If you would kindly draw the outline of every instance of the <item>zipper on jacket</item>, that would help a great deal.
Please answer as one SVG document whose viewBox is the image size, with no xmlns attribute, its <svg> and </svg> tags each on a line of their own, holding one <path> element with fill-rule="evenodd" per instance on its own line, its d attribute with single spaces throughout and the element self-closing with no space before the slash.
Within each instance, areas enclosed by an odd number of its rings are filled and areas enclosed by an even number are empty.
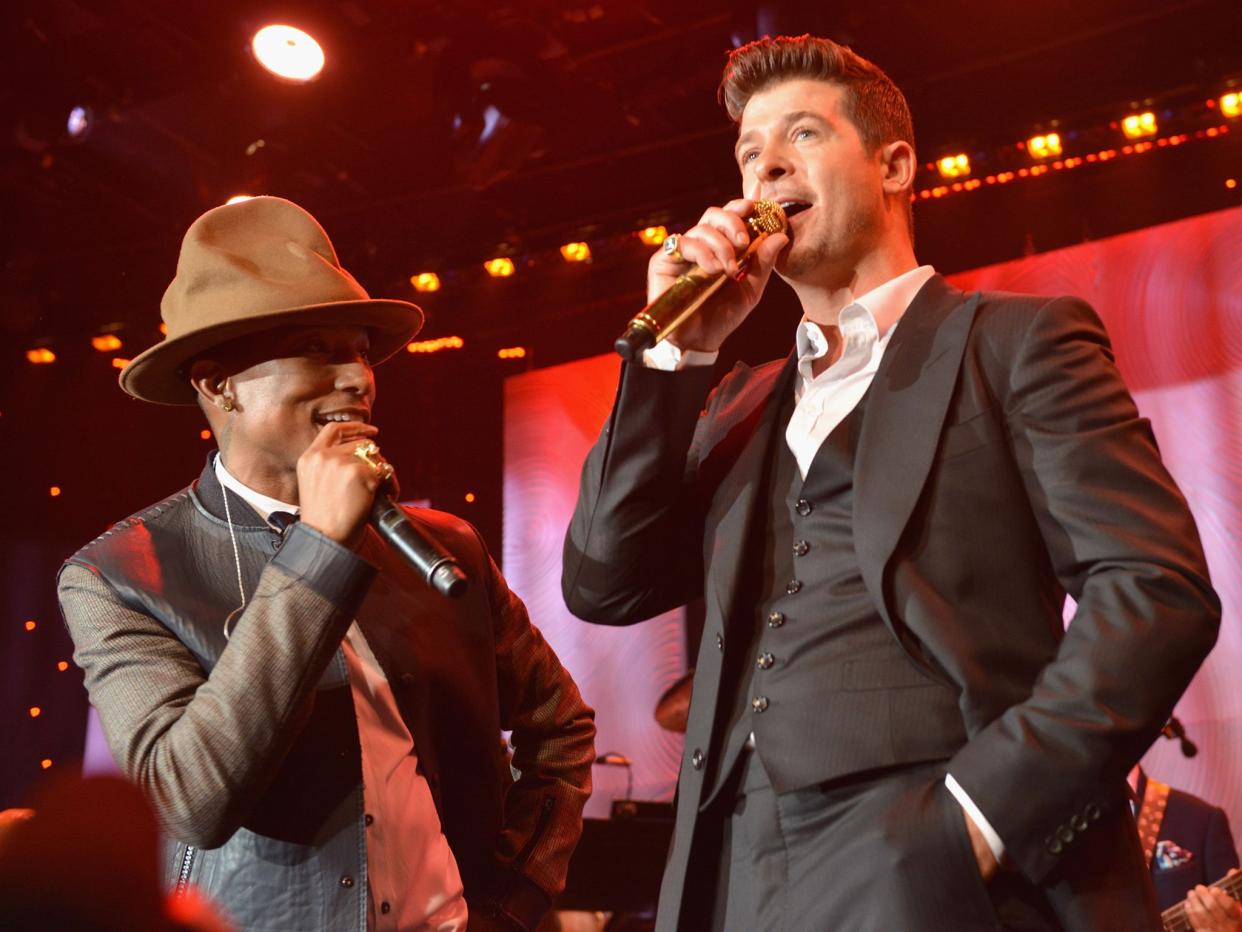
<svg viewBox="0 0 1242 932">
<path fill-rule="evenodd" d="M 534 848 L 544 832 L 551 817 L 554 804 L 554 799 L 550 796 L 545 796 L 541 801 L 541 807 L 534 831 L 514 860 L 513 866 L 519 869 L 524 866 L 533 853 Z"/>
<path fill-rule="evenodd" d="M 183 854 L 173 894 L 175 896 L 182 896 L 188 888 L 189 881 L 196 852 L 196 848 L 191 845 L 187 845 Z"/>
</svg>

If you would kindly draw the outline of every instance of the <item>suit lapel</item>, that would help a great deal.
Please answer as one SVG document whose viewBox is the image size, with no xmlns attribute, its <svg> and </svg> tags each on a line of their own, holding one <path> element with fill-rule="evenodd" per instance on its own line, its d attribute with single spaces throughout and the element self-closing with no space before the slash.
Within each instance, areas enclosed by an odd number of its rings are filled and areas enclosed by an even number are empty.
<svg viewBox="0 0 1242 932">
<path fill-rule="evenodd" d="M 784 394 L 792 390 L 792 380 L 796 371 L 796 354 L 791 353 L 783 365 L 762 368 L 728 405 L 737 414 L 721 418 L 727 426 L 725 434 L 714 446 L 703 467 L 708 471 L 720 470 L 723 474 L 715 491 L 706 526 L 715 530 L 710 539 L 716 551 L 711 555 L 711 588 L 718 607 L 726 619 L 742 573 L 758 494 L 763 484 L 770 445 L 785 425 L 777 423 Z"/>
<path fill-rule="evenodd" d="M 884 617 L 891 623 L 883 597 L 882 574 L 910 517 L 929 473 L 957 379 L 966 342 L 978 302 L 978 293 L 966 296 L 937 275 L 921 289 L 895 330 L 874 380 L 863 421 L 855 464 L 854 541 L 864 582 Z"/>
</svg>

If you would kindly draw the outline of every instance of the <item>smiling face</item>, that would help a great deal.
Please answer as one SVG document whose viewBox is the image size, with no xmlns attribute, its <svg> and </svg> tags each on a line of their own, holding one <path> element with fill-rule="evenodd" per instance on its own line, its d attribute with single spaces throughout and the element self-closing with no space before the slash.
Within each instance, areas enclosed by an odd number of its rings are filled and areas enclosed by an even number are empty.
<svg viewBox="0 0 1242 932">
<path fill-rule="evenodd" d="M 366 329 L 353 326 L 294 326 L 258 334 L 223 349 L 216 359 L 204 358 L 195 363 L 192 377 L 197 385 L 206 383 L 208 390 L 199 389 L 214 406 L 219 398 L 229 397 L 235 408 L 226 415 L 215 414 L 212 419 L 228 469 L 244 481 L 296 476 L 296 462 L 326 422 L 333 420 L 370 421 L 376 386 L 368 357 L 369 339 Z"/>
<path fill-rule="evenodd" d="M 886 188 L 888 148 L 883 146 L 869 152 L 853 122 L 845 115 L 846 91 L 841 85 L 811 78 L 796 78 L 775 83 L 752 95 L 740 116 L 738 142 L 735 150 L 745 197 L 807 202 L 810 207 L 791 219 L 792 242 L 778 261 L 777 271 L 790 282 L 830 283 L 848 274 L 889 236 L 901 233 L 893 221 L 895 207 Z"/>
</svg>

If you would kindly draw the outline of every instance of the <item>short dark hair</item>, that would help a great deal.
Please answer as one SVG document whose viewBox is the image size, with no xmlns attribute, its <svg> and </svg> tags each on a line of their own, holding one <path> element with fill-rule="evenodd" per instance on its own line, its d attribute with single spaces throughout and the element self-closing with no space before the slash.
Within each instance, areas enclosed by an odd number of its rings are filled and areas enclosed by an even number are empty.
<svg viewBox="0 0 1242 932">
<path fill-rule="evenodd" d="M 807 78 L 838 84 L 846 90 L 846 115 L 856 127 L 864 144 L 872 151 L 889 141 L 902 140 L 914 146 L 913 121 L 906 98 L 884 71 L 847 47 L 825 38 L 804 35 L 796 37 L 766 37 L 743 46 L 730 53 L 719 89 L 719 99 L 733 121 L 738 122 L 747 103 L 753 95 L 773 84 L 792 79 Z"/>
</svg>

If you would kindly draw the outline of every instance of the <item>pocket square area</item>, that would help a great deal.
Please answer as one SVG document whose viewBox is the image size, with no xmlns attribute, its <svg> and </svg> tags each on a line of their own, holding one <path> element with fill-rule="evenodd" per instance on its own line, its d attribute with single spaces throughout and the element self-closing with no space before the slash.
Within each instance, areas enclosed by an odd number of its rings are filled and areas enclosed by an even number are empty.
<svg viewBox="0 0 1242 932">
<path fill-rule="evenodd" d="M 1157 870 L 1165 870 L 1188 863 L 1194 859 L 1194 854 L 1169 840 L 1162 840 L 1157 843 L 1153 857 L 1153 862 Z"/>
</svg>

